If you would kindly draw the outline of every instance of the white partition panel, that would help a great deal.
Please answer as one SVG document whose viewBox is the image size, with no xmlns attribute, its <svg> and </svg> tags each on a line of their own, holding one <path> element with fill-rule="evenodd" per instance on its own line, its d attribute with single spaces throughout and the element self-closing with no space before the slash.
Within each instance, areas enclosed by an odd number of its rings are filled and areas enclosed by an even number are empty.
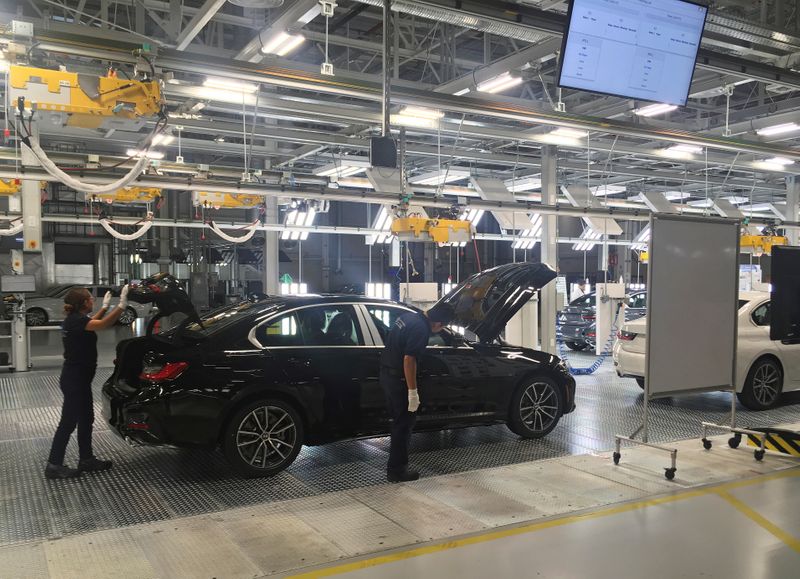
<svg viewBox="0 0 800 579">
<path fill-rule="evenodd" d="M 739 243 L 739 221 L 710 218 L 685 218 L 680 216 L 654 214 L 651 220 L 650 260 L 648 290 L 646 389 L 650 398 L 707 390 L 733 389 L 735 369 L 739 269 L 738 265 Z"/>
</svg>

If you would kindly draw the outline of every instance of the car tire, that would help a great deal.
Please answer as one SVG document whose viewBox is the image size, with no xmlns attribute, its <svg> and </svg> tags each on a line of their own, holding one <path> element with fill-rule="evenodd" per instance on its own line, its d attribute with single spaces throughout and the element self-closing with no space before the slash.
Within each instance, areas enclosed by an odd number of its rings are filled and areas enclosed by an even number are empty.
<svg viewBox="0 0 800 579">
<path fill-rule="evenodd" d="M 759 411 L 775 407 L 781 395 L 783 384 L 783 371 L 778 361 L 773 358 L 765 357 L 756 361 L 750 369 L 746 378 L 743 389 L 737 396 L 740 402 L 749 409 Z"/>
<path fill-rule="evenodd" d="M 636 382 L 641 389 L 644 390 L 645 388 L 645 381 L 644 377 L 635 377 Z"/>
<path fill-rule="evenodd" d="M 565 342 L 568 348 L 569 348 L 574 351 L 582 351 L 586 349 L 586 344 L 581 344 L 574 342 Z"/>
<path fill-rule="evenodd" d="M 38 308 L 32 308 L 26 311 L 26 326 L 42 326 L 47 324 L 48 320 L 48 316 L 45 310 Z"/>
<path fill-rule="evenodd" d="M 279 399 L 266 398 L 247 404 L 235 412 L 225 429 L 222 447 L 226 459 L 237 472 L 248 477 L 260 477 L 273 476 L 286 468 L 294 461 L 302 446 L 304 438 L 304 429 L 302 420 L 299 414 L 291 404 Z"/>
<path fill-rule="evenodd" d="M 564 408 L 563 395 L 560 388 L 553 379 L 543 376 L 537 376 L 528 379 L 517 388 L 512 398 L 508 422 L 509 429 L 516 434 L 524 438 L 534 439 L 545 436 L 554 429 L 563 413 Z"/>
<path fill-rule="evenodd" d="M 120 316 L 117 321 L 117 325 L 127 326 L 133 323 L 138 317 L 136 312 L 137 311 L 130 307 L 127 307 Z"/>
</svg>

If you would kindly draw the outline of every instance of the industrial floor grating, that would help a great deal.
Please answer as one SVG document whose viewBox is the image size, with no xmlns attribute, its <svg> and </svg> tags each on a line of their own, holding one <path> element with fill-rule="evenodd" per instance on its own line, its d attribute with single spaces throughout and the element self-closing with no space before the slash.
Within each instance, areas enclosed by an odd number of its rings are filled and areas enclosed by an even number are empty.
<svg viewBox="0 0 800 579">
<path fill-rule="evenodd" d="M 336 443 L 322 447 L 306 447 L 290 469 L 271 479 L 241 479 L 232 475 L 220 453 L 162 448 L 130 448 L 98 420 L 95 426 L 95 450 L 98 456 L 115 460 L 115 467 L 110 471 L 68 481 L 46 481 L 42 474 L 52 435 L 57 424 L 61 402 L 57 372 L 33 372 L 0 378 L 0 541 L 1 545 L 31 540 L 60 537 L 92 531 L 199 514 L 374 485 L 383 483 L 388 447 L 388 438 Z M 483 427 L 414 435 L 412 461 L 426 477 L 610 449 L 615 434 L 630 434 L 641 422 L 642 391 L 633 380 L 617 378 L 608 361 L 594 376 L 578 377 L 577 406 L 546 439 L 531 441 L 519 439 L 504 426 Z M 650 439 L 655 442 L 698 437 L 700 420 L 724 421 L 730 408 L 729 394 L 713 393 L 659 400 L 651 403 Z M 800 416 L 799 394 L 785 396 L 782 407 L 758 414 L 739 407 L 738 424 L 750 427 L 797 421 Z M 76 463 L 75 440 L 68 449 L 67 463 Z M 95 385 L 96 392 L 110 370 L 99 370 Z"/>
</svg>

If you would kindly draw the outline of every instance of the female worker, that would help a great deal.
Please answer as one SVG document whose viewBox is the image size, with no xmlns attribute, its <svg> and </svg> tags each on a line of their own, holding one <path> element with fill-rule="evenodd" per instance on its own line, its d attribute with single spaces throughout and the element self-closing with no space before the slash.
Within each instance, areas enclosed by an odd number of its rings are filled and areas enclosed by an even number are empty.
<svg viewBox="0 0 800 579">
<path fill-rule="evenodd" d="M 64 395 L 61 418 L 54 437 L 45 473 L 46 479 L 78 477 L 84 471 L 98 471 L 110 469 L 113 462 L 96 458 L 92 451 L 92 426 L 94 417 L 91 385 L 95 374 L 97 361 L 97 337 L 95 332 L 111 328 L 128 306 L 128 285 L 122 288 L 118 307 L 105 317 L 112 297 L 110 291 L 105 294 L 102 307 L 92 318 L 88 315 L 94 308 L 93 297 L 86 288 L 71 289 L 64 298 L 66 318 L 62 325 L 62 337 L 64 348 L 64 363 L 60 379 L 60 387 Z M 76 470 L 63 464 L 67 444 L 77 425 L 80 461 Z"/>
</svg>

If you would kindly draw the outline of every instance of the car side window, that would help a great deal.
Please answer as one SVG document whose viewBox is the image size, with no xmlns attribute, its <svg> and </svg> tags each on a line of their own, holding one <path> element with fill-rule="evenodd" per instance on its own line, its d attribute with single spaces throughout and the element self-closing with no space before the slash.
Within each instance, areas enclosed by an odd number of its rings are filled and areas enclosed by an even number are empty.
<svg viewBox="0 0 800 579">
<path fill-rule="evenodd" d="M 355 346 L 364 345 L 360 330 L 352 306 L 339 306 L 333 305 L 305 308 L 296 312 L 304 346 Z"/>
<path fill-rule="evenodd" d="M 641 309 L 646 307 L 646 294 L 639 294 L 631 297 L 628 303 L 628 307 L 633 308 Z"/>
<path fill-rule="evenodd" d="M 752 314 L 752 318 L 754 322 L 757 326 L 769 326 L 771 319 L 771 302 L 766 302 L 760 306 L 755 309 Z"/>
<path fill-rule="evenodd" d="M 303 346 L 302 337 L 295 314 L 288 314 L 257 327 L 255 333 L 256 340 L 264 347 L 296 347 Z"/>
<path fill-rule="evenodd" d="M 400 316 L 408 312 L 408 310 L 393 307 L 375 306 L 367 306 L 367 309 L 382 339 L 384 342 L 391 328 Z"/>
</svg>

